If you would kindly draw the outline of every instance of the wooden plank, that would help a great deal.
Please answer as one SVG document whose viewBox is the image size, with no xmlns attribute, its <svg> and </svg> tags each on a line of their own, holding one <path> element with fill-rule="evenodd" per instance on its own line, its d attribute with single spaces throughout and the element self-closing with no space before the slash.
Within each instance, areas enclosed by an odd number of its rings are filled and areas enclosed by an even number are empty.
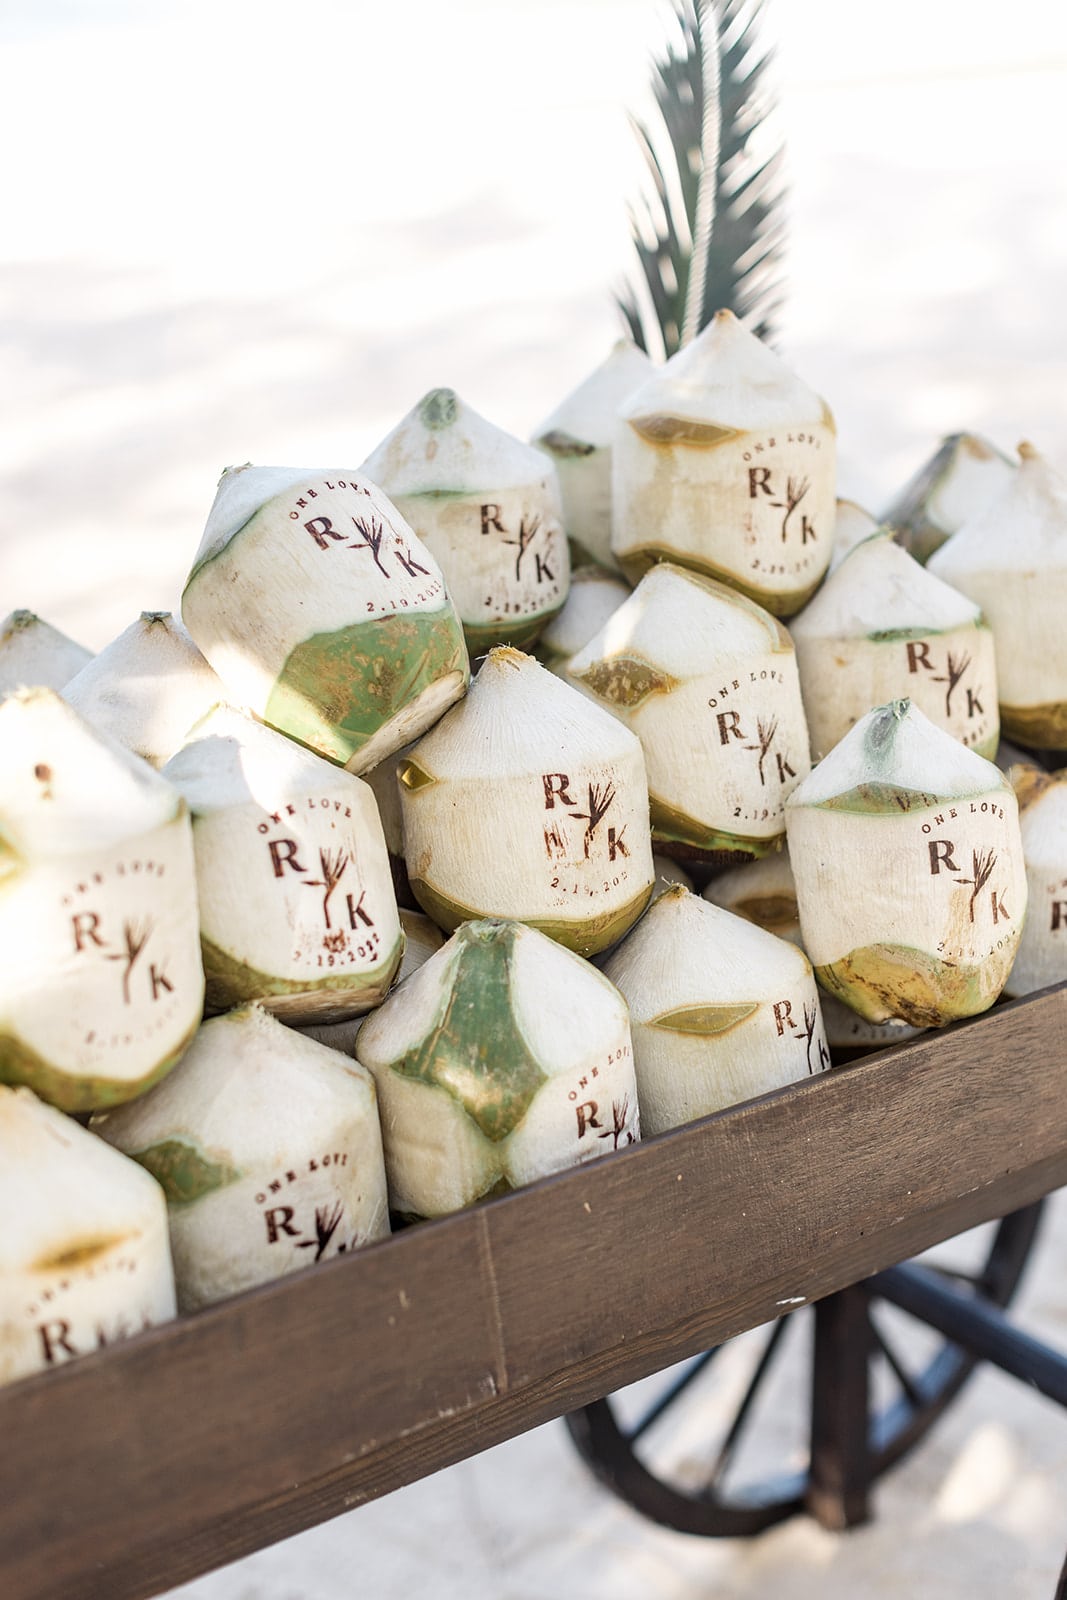
<svg viewBox="0 0 1067 1600">
<path fill-rule="evenodd" d="M 244 1296 L 113 1349 L 0 1392 L 0 1573 L 5 1600 L 136 1600 L 439 1468 L 764 1320 L 802 1299 L 817 1298 L 1067 1181 L 1067 1130 L 1064 1126 L 1066 986 L 648 1142 L 636 1148 Z"/>
</svg>

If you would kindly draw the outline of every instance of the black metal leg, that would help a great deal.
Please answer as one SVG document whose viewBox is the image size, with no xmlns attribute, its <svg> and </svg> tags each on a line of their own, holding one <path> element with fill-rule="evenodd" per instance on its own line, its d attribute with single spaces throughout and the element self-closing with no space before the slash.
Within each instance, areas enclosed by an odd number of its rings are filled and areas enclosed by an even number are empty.
<svg viewBox="0 0 1067 1600">
<path fill-rule="evenodd" d="M 825 1528 L 840 1530 L 868 1521 L 871 1468 L 868 1435 L 869 1393 L 869 1364 L 872 1342 L 866 1293 L 854 1286 L 817 1303 L 812 1398 L 811 1467 L 806 1497 L 807 1508 Z"/>
</svg>

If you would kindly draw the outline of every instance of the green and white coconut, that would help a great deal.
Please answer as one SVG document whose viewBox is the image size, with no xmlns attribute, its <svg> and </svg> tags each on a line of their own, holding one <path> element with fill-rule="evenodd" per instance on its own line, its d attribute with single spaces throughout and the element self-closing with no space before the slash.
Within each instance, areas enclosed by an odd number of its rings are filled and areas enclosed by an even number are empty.
<svg viewBox="0 0 1067 1600">
<path fill-rule="evenodd" d="M 0 1212 L 6 1223 L 0 1231 L 0 1385 L 56 1366 L 170 1320 L 176 1314 L 175 1293 L 163 1193 L 147 1174 L 28 1090 L 0 1087 Z"/>
<path fill-rule="evenodd" d="M 833 572 L 849 552 L 858 544 L 879 530 L 879 524 L 873 516 L 854 501 L 839 498 L 836 503 L 836 513 L 831 560 L 828 571 Z"/>
<path fill-rule="evenodd" d="M 942 544 L 1010 484 L 1015 464 L 985 438 L 964 432 L 945 436 L 936 452 L 920 467 L 885 511 L 881 520 L 894 527 L 902 544 L 920 563 L 925 563 Z"/>
<path fill-rule="evenodd" d="M 1048 774 L 1028 765 L 1013 768 L 1009 774 L 1019 803 L 1021 836 L 1029 891 L 1029 908 L 1016 959 L 1005 985 L 1007 994 L 1018 997 L 1067 980 L 1067 768 Z"/>
<path fill-rule="evenodd" d="M 391 1205 L 398 1214 L 436 1217 L 632 1144 L 640 1137 L 639 1114 L 627 1008 L 621 996 L 592 966 L 530 928 L 511 921 L 481 920 L 467 923 L 363 1024 L 357 1042 L 358 1059 L 373 1072 L 378 1088 Z"/>
<path fill-rule="evenodd" d="M 220 707 L 199 723 L 190 742 L 167 764 L 164 775 L 184 797 L 192 814 L 208 1012 L 256 1000 L 285 1021 L 340 1021 L 383 1000 L 401 961 L 403 944 L 387 850 L 374 795 L 363 781 L 236 711 Z"/>
<path fill-rule="evenodd" d="M 930 560 L 929 570 L 980 605 L 992 628 L 997 650 L 1001 724 L 1006 737 L 1032 749 L 1067 749 L 1067 652 L 1063 645 L 1062 619 L 1067 608 L 1067 483 L 1029 443 L 1019 445 L 1020 464 L 1003 493 L 973 516 Z"/>
<path fill-rule="evenodd" d="M 408 869 L 414 894 L 433 921 L 448 931 L 473 918 L 504 916 L 530 924 L 582 955 L 592 955 L 620 939 L 648 904 L 654 881 L 645 765 L 639 740 L 613 718 L 520 651 L 501 646 L 491 651 L 464 701 L 419 742 L 399 768 Z"/>
<path fill-rule="evenodd" d="M 399 914 L 401 926 L 404 936 L 404 954 L 394 982 L 394 989 L 426 962 L 445 942 L 441 930 L 422 913 L 401 907 Z M 354 1054 L 356 1036 L 367 1017 L 365 1013 L 337 1023 L 299 1025 L 298 1031 L 346 1055 Z"/>
<path fill-rule="evenodd" d="M 0 698 L 17 688 L 39 686 L 61 690 L 93 657 L 93 653 L 53 627 L 30 610 L 20 609 L 9 614 L 0 625 Z"/>
<path fill-rule="evenodd" d="M 651 564 L 664 560 L 684 565 L 742 591 L 779 617 L 797 612 L 820 583 L 831 559 L 835 518 L 835 424 L 828 406 L 728 311 L 720 311 L 700 335 L 676 354 L 624 404 L 613 454 L 614 554 L 630 581 L 636 583 Z"/>
<path fill-rule="evenodd" d="M 570 539 L 596 563 L 605 568 L 618 568 L 611 546 L 612 516 L 612 450 L 621 405 L 655 372 L 654 362 L 630 340 L 618 339 L 606 360 L 562 401 L 536 431 L 533 443 L 552 457 L 559 477 L 565 528 Z"/>
<path fill-rule="evenodd" d="M 148 1170 L 165 1190 L 179 1306 L 186 1312 L 378 1240 L 390 1232 L 376 1092 L 369 1072 L 282 1024 L 254 1005 L 204 1023 L 178 1072 L 137 1103 L 92 1119 L 95 1132 Z"/>
<path fill-rule="evenodd" d="M 487 421 L 447 388 L 431 390 L 367 458 L 360 470 L 389 496 L 440 565 L 461 621 L 472 658 L 498 643 L 532 644 L 567 597 L 570 569 L 556 470 L 549 457 Z"/>
<path fill-rule="evenodd" d="M 174 1065 L 199 1023 L 204 993 L 191 830 L 186 805 L 176 790 L 141 760 L 91 727 L 51 689 L 17 690 L 0 707 L 0 949 L 0 1082 L 26 1084 L 51 1103 L 71 1112 L 109 1105 L 139 1095 Z"/>
<path fill-rule="evenodd" d="M 538 646 L 538 656 L 550 670 L 565 678 L 568 660 L 601 630 L 610 617 L 631 594 L 630 587 L 620 578 L 596 566 L 581 567 L 573 576 L 567 600 L 561 610 L 544 631 Z"/>
<path fill-rule="evenodd" d="M 820 761 L 862 715 L 892 699 L 908 696 L 934 723 L 991 760 L 998 744 L 997 672 L 993 636 L 978 605 L 918 564 L 894 539 L 890 530 L 882 530 L 855 547 L 791 624 L 813 758 Z"/>
<path fill-rule="evenodd" d="M 788 851 L 784 850 L 717 875 L 702 892 L 706 900 L 803 949 L 796 893 Z M 894 1019 L 876 1023 L 867 1020 L 823 990 L 820 995 L 820 1007 L 826 1040 L 833 1055 L 844 1058 L 871 1051 L 914 1037 L 919 1030 Z"/>
<path fill-rule="evenodd" d="M 228 698 L 224 686 L 193 642 L 180 620 L 169 612 L 142 612 L 139 619 L 87 664 L 63 689 L 63 697 L 93 726 L 110 735 L 156 768 L 162 767 L 182 744 L 190 730 L 215 704 Z"/>
<path fill-rule="evenodd" d="M 601 967 L 604 974 L 620 991 L 629 1006 L 639 1098 L 646 1137 L 820 1072 L 830 1065 L 814 975 L 807 957 L 796 947 L 676 886 L 659 897 L 642 920 Z"/>
<path fill-rule="evenodd" d="M 1027 887 L 1015 796 L 1006 777 L 993 765 L 945 733 L 905 699 L 868 712 L 792 794 L 786 804 L 790 854 L 805 946 L 821 985 L 872 1022 L 896 1017 L 917 1027 L 935 1026 L 988 1009 L 1001 991 L 1017 950 L 1026 907 Z"/>
<path fill-rule="evenodd" d="M 650 570 L 606 625 L 568 664 L 568 679 L 620 719 L 640 738 L 647 766 L 653 834 L 657 851 L 700 860 L 744 859 L 778 848 L 784 833 L 784 800 L 810 767 L 808 737 L 792 641 L 782 623 L 750 599 L 704 576 L 663 562 Z"/>
<path fill-rule="evenodd" d="M 459 623 L 436 561 L 380 490 L 355 474 L 247 466 L 224 473 L 182 601 L 182 617 L 194 641 L 225 684 L 230 698 L 280 731 L 354 773 L 368 770 L 426 730 L 465 692 L 469 665 Z"/>
</svg>

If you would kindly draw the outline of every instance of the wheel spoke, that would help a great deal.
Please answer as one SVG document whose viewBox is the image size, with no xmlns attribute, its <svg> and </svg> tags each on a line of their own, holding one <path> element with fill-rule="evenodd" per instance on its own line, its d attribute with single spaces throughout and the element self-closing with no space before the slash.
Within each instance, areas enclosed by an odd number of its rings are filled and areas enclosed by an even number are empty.
<svg viewBox="0 0 1067 1600">
<path fill-rule="evenodd" d="M 693 1360 L 679 1377 L 654 1403 L 633 1428 L 626 1431 L 625 1437 L 631 1444 L 641 1437 L 675 1402 L 706 1367 L 722 1347 L 718 1346 L 704 1352 Z"/>
<path fill-rule="evenodd" d="M 907 1371 L 885 1337 L 872 1312 L 869 1320 L 872 1333 L 877 1346 L 891 1369 L 913 1410 L 917 1410 L 924 1402 L 924 1396 L 913 1378 Z"/>
<path fill-rule="evenodd" d="M 709 1490 L 719 1483 L 727 1470 L 761 1384 L 770 1366 L 786 1328 L 789 1317 L 781 1317 L 774 1325 L 751 1378 L 713 1466 L 707 1484 Z"/>
<path fill-rule="evenodd" d="M 985 1291 L 988 1286 L 987 1270 L 972 1272 L 931 1261 L 922 1261 L 921 1264 L 940 1276 L 951 1281 L 968 1284 L 979 1290 Z"/>
</svg>

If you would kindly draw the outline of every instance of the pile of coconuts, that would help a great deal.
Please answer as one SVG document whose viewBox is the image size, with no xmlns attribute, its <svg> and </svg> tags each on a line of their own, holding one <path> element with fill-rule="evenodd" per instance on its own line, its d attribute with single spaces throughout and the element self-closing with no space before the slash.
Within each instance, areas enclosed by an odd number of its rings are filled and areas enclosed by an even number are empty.
<svg viewBox="0 0 1067 1600">
<path fill-rule="evenodd" d="M 1067 976 L 1067 776 L 1053 754 L 1067 745 L 1067 665 L 1056 636 L 1067 575 L 1067 486 L 1028 443 L 1016 462 L 969 434 L 948 438 L 880 519 L 836 497 L 834 420 L 826 403 L 727 311 L 661 368 L 624 342 L 536 430 L 531 444 L 510 436 L 446 388 L 430 391 L 355 470 L 244 466 L 224 472 L 176 612 L 146 612 L 96 657 L 27 610 L 0 624 L 0 1194 L 7 1223 L 0 1232 L 0 1384 L 48 1368 L 173 1317 L 647 1138 Z"/>
</svg>

